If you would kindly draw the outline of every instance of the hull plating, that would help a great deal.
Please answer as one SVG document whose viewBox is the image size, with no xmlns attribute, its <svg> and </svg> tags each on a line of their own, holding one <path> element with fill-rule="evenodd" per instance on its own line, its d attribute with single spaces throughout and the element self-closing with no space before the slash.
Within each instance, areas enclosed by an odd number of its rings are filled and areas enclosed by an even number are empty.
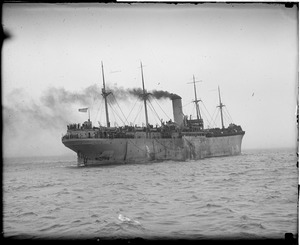
<svg viewBox="0 0 300 245">
<path fill-rule="evenodd" d="M 145 162 L 159 160 L 178 160 L 183 161 L 191 159 L 199 159 L 211 157 L 237 155 L 241 153 L 241 146 L 243 135 L 232 135 L 230 136 L 217 137 L 193 136 L 185 136 L 181 138 L 163 139 L 131 138 L 133 139 L 107 139 L 95 138 L 73 139 L 66 139 L 62 141 L 64 145 L 77 153 L 78 159 L 78 164 L 102 163 L 105 164 L 135 162 Z"/>
</svg>

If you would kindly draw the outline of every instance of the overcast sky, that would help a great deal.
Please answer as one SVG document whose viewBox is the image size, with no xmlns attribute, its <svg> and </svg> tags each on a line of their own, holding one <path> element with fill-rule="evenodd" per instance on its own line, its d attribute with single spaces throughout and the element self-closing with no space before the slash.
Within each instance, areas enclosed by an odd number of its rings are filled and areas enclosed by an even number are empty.
<svg viewBox="0 0 300 245">
<path fill-rule="evenodd" d="M 226 116 L 226 125 L 232 120 L 246 131 L 241 149 L 281 147 L 296 147 L 296 113 L 298 85 L 298 60 L 297 11 L 296 6 L 289 8 L 279 4 L 187 4 L 35 4 L 4 4 L 3 9 L 3 29 L 10 34 L 10 38 L 5 41 L 2 52 L 2 85 L 4 125 L 4 156 L 54 155 L 71 153 L 61 142 L 61 135 L 66 132 L 67 123 L 81 123 L 87 119 L 87 114 L 78 112 L 78 108 L 89 107 L 94 125 L 105 124 L 103 100 L 100 95 L 102 84 L 101 61 L 103 61 L 107 86 L 113 89 L 120 88 L 141 88 L 140 62 L 143 62 L 145 85 L 148 91 L 156 89 L 178 94 L 183 98 L 183 110 L 186 115 L 194 115 L 192 78 L 194 74 L 197 81 L 197 91 L 199 98 L 204 102 L 200 104 L 206 126 L 220 126 L 220 121 L 217 117 L 216 107 L 218 102 L 217 87 L 221 88 L 222 99 L 230 116 Z M 112 124 L 122 125 L 119 117 L 127 118 L 128 122 L 140 123 L 144 121 L 144 112 L 140 110 L 140 101 L 116 92 L 117 104 L 111 99 L 110 119 Z M 158 116 L 149 109 L 151 123 L 158 124 L 158 117 L 167 120 L 173 117 L 170 100 L 152 100 L 151 105 L 156 108 Z"/>
</svg>

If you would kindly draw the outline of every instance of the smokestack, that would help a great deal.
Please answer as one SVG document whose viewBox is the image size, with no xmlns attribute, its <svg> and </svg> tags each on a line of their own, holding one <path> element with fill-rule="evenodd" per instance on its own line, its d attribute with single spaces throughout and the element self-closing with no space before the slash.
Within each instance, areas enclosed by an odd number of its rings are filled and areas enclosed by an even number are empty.
<svg viewBox="0 0 300 245">
<path fill-rule="evenodd" d="M 181 97 L 175 94 L 174 93 L 171 97 L 173 109 L 173 115 L 175 124 L 176 123 L 181 127 L 183 124 L 183 119 L 182 104 Z"/>
</svg>

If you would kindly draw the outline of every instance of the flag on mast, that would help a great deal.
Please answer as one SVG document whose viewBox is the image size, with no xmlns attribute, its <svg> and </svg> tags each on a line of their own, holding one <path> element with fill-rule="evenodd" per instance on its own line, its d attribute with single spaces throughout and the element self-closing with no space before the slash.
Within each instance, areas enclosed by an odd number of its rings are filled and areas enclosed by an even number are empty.
<svg viewBox="0 0 300 245">
<path fill-rule="evenodd" d="M 88 108 L 81 108 L 77 110 L 80 112 L 87 112 L 88 110 Z"/>
</svg>

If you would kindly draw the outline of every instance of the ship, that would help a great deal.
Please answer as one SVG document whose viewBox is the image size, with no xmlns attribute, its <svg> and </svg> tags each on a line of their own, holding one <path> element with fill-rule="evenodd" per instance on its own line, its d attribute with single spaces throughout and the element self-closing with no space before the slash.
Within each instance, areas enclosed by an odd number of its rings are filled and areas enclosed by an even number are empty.
<svg viewBox="0 0 300 245">
<path fill-rule="evenodd" d="M 142 99 L 145 115 L 145 123 L 141 126 L 135 125 L 111 126 L 108 107 L 107 98 L 112 92 L 106 89 L 104 73 L 103 62 L 101 62 L 103 87 L 102 88 L 102 95 L 104 99 L 105 107 L 106 126 L 93 126 L 89 116 L 88 120 L 82 123 L 67 125 L 67 130 L 66 134 L 62 136 L 62 143 L 77 154 L 77 162 L 78 166 L 85 166 L 91 164 L 109 164 L 140 163 L 171 160 L 176 161 L 182 161 L 197 160 L 206 158 L 226 156 L 232 156 L 241 154 L 241 150 L 242 140 L 245 133 L 241 126 L 231 123 L 226 127 L 224 126 L 223 113 L 223 109 L 224 105 L 221 100 L 220 88 L 218 87 L 219 104 L 216 106 L 220 109 L 221 127 L 210 128 L 204 128 L 204 123 L 200 112 L 199 103 L 200 101 L 197 96 L 195 78 L 193 75 L 194 94 L 195 98 L 196 118 L 189 117 L 183 114 L 182 99 L 178 94 L 171 94 L 170 98 L 172 102 L 173 115 L 173 119 L 165 122 L 161 121 L 161 125 L 152 126 L 148 120 L 147 103 L 151 94 L 146 91 L 144 83 L 143 67 L 140 63 L 142 88 L 141 101 Z M 87 112 L 88 108 L 78 110 Z"/>
</svg>

